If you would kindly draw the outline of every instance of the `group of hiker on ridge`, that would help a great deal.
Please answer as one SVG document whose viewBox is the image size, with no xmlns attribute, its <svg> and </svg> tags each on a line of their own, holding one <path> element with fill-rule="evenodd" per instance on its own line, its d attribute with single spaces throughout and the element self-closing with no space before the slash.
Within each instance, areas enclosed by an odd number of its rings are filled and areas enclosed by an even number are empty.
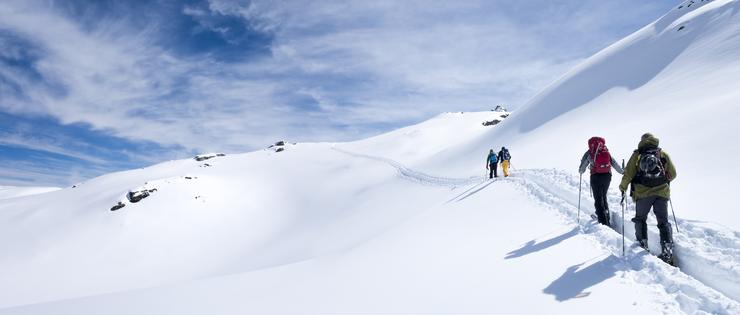
<svg viewBox="0 0 740 315">
<path fill-rule="evenodd" d="M 619 188 L 622 194 L 622 203 L 629 186 L 631 196 L 636 205 L 636 213 L 633 219 L 636 239 L 641 247 L 648 251 L 647 217 L 652 207 L 657 220 L 660 233 L 661 253 L 658 257 L 673 265 L 673 244 L 672 229 L 668 215 L 668 204 L 670 200 L 670 183 L 677 175 L 675 167 L 669 155 L 659 147 L 659 139 L 649 133 L 644 133 L 637 147 L 632 154 L 626 165 L 620 166 L 616 160 L 610 153 L 603 137 L 593 137 L 588 140 L 588 149 L 582 156 L 579 171 L 580 175 L 590 168 L 590 185 L 593 193 L 596 218 L 599 223 L 610 226 L 610 215 L 607 194 L 612 179 L 611 168 L 623 176 Z M 489 172 L 489 178 L 498 177 L 497 167 L 500 161 L 505 178 L 509 176 L 509 171 L 511 156 L 507 148 L 503 147 L 497 154 L 491 149 L 486 159 L 486 167 Z"/>
<path fill-rule="evenodd" d="M 498 173 L 497 169 L 500 161 L 504 177 L 509 177 L 509 171 L 511 156 L 508 149 L 502 146 L 500 151 L 496 154 L 493 149 L 490 149 L 489 153 L 486 159 L 486 169 L 489 170 L 489 179 L 491 178 L 498 177 Z"/>
<path fill-rule="evenodd" d="M 622 194 L 622 201 L 629 186 L 631 187 L 630 194 L 636 205 L 636 214 L 632 220 L 635 226 L 635 235 L 640 247 L 648 250 L 647 217 L 652 207 L 657 220 L 660 233 L 661 251 L 659 258 L 673 265 L 673 242 L 671 226 L 668 215 L 668 204 L 670 200 L 670 183 L 677 175 L 675 167 L 669 155 L 659 147 L 659 139 L 649 133 L 645 133 L 625 166 L 621 167 L 611 155 L 606 147 L 604 138 L 598 137 L 593 137 L 588 140 L 588 149 L 583 155 L 579 169 L 579 173 L 583 174 L 588 166 L 590 170 L 590 182 L 595 203 L 594 204 L 598 222 L 605 225 L 610 225 L 610 218 L 607 199 L 607 193 L 611 180 L 611 167 L 623 175 L 619 188 Z"/>
</svg>

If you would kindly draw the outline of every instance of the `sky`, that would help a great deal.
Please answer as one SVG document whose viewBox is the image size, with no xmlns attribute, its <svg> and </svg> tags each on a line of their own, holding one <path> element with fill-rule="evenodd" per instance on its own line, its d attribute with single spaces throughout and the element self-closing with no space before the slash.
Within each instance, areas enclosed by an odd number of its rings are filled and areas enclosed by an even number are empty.
<svg viewBox="0 0 740 315">
<path fill-rule="evenodd" d="M 261 149 L 279 140 L 302 142 L 357 140 L 428 119 L 443 112 L 488 110 L 500 104 L 515 110 L 548 84 L 591 55 L 659 18 L 680 1 L 568 1 L 546 0 L 518 1 L 348 1 L 130 0 L 0 0 L 0 185 L 29 186 L 66 186 L 109 172 L 131 169 L 206 152 L 240 153 Z"/>
</svg>

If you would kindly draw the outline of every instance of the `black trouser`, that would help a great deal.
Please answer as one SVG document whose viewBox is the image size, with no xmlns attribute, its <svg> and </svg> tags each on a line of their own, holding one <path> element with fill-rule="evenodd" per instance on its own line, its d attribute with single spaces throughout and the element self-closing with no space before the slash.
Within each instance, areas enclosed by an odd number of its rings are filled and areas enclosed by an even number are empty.
<svg viewBox="0 0 740 315">
<path fill-rule="evenodd" d="M 489 178 L 498 177 L 497 174 L 497 162 L 492 162 L 494 163 L 490 163 L 489 166 L 490 171 Z"/>
<path fill-rule="evenodd" d="M 647 225 L 646 220 L 652 206 L 652 208 L 657 220 L 660 234 L 661 243 L 668 242 L 672 242 L 672 231 L 668 216 L 668 199 L 656 196 L 652 196 L 636 200 L 636 216 L 632 220 L 635 224 L 636 239 L 641 240 L 648 240 L 647 229 Z"/>
<path fill-rule="evenodd" d="M 609 225 L 609 213 L 607 195 L 608 189 L 610 185 L 612 176 L 611 173 L 598 173 L 590 175 L 590 182 L 595 202 L 594 204 L 595 208 L 595 212 L 598 218 L 599 223 Z"/>
</svg>

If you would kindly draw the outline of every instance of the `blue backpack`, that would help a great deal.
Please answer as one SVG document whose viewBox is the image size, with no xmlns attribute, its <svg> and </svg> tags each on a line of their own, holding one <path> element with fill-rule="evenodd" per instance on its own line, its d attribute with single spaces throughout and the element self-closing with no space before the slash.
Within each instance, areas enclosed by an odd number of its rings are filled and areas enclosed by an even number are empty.
<svg viewBox="0 0 740 315">
<path fill-rule="evenodd" d="M 494 153 L 490 153 L 489 158 L 489 164 L 497 163 L 498 162 L 497 157 L 498 156 Z"/>
</svg>

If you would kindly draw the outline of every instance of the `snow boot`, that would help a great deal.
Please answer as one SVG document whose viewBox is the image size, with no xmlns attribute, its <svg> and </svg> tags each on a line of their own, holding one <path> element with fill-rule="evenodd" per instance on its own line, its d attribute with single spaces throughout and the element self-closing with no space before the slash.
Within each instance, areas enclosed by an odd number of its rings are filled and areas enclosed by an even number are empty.
<svg viewBox="0 0 740 315">
<path fill-rule="evenodd" d="M 638 242 L 639 246 L 643 248 L 644 250 L 649 251 L 648 244 L 648 243 L 647 239 L 641 239 L 643 240 L 638 240 Z"/>
<path fill-rule="evenodd" d="M 671 242 L 661 242 L 662 253 L 657 257 L 659 258 L 670 265 L 674 266 L 674 259 L 673 254 L 674 244 Z"/>
</svg>

